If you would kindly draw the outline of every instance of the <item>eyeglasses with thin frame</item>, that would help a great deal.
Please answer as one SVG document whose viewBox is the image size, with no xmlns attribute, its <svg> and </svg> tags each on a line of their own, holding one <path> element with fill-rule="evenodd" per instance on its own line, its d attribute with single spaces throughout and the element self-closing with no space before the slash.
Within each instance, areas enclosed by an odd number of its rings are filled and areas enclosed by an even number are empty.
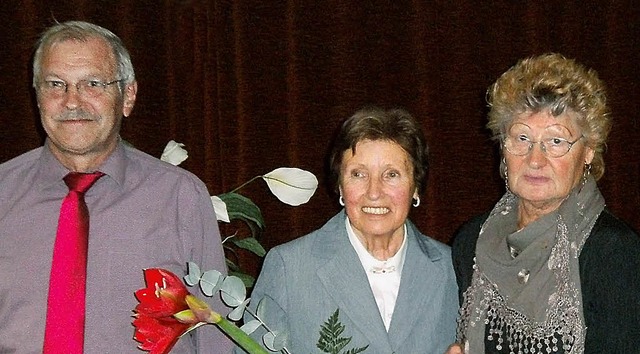
<svg viewBox="0 0 640 354">
<path fill-rule="evenodd" d="M 120 79 L 107 82 L 93 79 L 94 80 L 81 80 L 76 83 L 71 85 L 76 87 L 79 95 L 92 98 L 98 97 L 105 93 L 106 89 L 111 85 L 122 82 L 124 80 Z M 68 91 L 70 84 L 62 80 L 45 80 L 40 83 L 39 89 L 41 94 L 47 97 L 54 98 L 59 98 L 65 95 Z"/>
<path fill-rule="evenodd" d="M 564 138 L 558 137 L 554 137 L 544 138 L 539 141 L 533 141 L 525 134 L 520 134 L 514 135 L 508 134 L 503 141 L 503 145 L 506 150 L 513 155 L 519 156 L 523 156 L 528 154 L 532 151 L 534 144 L 540 144 L 543 152 L 548 156 L 554 158 L 558 158 L 567 154 L 575 143 L 582 139 L 585 135 L 582 135 L 572 142 Z"/>
</svg>

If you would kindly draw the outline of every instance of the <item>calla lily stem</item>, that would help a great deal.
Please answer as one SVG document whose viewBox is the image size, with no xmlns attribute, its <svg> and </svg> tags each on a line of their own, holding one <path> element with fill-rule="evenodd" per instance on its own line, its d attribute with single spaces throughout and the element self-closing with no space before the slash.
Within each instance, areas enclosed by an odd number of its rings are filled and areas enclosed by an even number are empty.
<svg viewBox="0 0 640 354">
<path fill-rule="evenodd" d="M 239 190 L 250 183 L 257 179 L 261 178 L 263 176 L 259 175 L 257 176 L 256 176 L 247 181 L 238 187 L 232 190 L 230 193 L 233 193 Z"/>
</svg>

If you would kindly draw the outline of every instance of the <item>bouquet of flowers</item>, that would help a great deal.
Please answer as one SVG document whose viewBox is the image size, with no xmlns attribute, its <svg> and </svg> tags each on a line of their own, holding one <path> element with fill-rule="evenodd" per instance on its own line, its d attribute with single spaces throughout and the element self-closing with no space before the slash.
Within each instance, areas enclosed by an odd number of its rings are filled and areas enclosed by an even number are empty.
<svg viewBox="0 0 640 354">
<path fill-rule="evenodd" d="M 138 290 L 135 294 L 140 303 L 135 308 L 135 318 L 133 322 L 135 329 L 134 339 L 140 342 L 139 348 L 148 351 L 152 354 L 165 354 L 169 352 L 182 335 L 205 324 L 212 324 L 216 326 L 235 341 L 250 354 L 264 354 L 269 353 L 256 342 L 243 330 L 210 308 L 208 304 L 194 295 L 190 294 L 181 279 L 174 274 L 166 270 L 157 268 L 144 269 L 146 287 Z M 198 282 L 211 285 L 211 290 L 225 288 L 221 291 L 222 297 L 237 303 L 244 295 L 237 298 L 238 281 L 240 287 L 244 288 L 242 281 L 235 276 L 223 277 L 218 271 L 211 271 L 204 280 L 197 274 Z M 243 299 L 244 306 L 239 306 L 228 316 L 240 319 L 234 316 L 241 316 L 248 301 Z M 196 274 L 190 274 L 186 278 L 188 282 L 196 278 Z M 190 263 L 190 273 L 197 265 Z M 272 348 L 277 351 L 282 348 Z M 212 275 L 218 279 L 211 279 Z"/>
<path fill-rule="evenodd" d="M 270 329 L 260 316 L 263 309 L 263 302 L 259 303 L 255 312 L 246 307 L 251 299 L 246 298 L 246 289 L 240 279 L 234 276 L 224 276 L 216 270 L 210 270 L 202 273 L 197 264 L 189 262 L 189 273 L 184 279 L 189 286 L 199 285 L 202 292 L 209 297 L 220 291 L 223 302 L 234 308 L 227 316 L 230 321 L 211 309 L 207 303 L 189 293 L 182 281 L 175 274 L 163 269 L 153 268 L 144 271 L 146 287 L 139 290 L 135 294 L 140 303 L 135 310 L 136 314 L 133 323 L 136 328 L 134 338 L 141 343 L 139 348 L 148 351 L 152 354 L 167 354 L 183 334 L 206 324 L 214 324 L 250 354 L 264 354 L 269 353 L 249 335 L 262 326 L 267 331 L 262 337 L 263 342 L 270 351 L 291 354 L 286 347 L 287 333 Z M 316 345 L 323 353 L 334 354 L 357 354 L 365 351 L 368 346 L 344 350 L 352 339 L 342 335 L 346 328 L 339 320 L 339 309 L 336 310 L 319 329 L 319 338 Z M 245 312 L 253 316 L 239 329 L 233 322 L 240 320 Z"/>
<path fill-rule="evenodd" d="M 136 291 L 135 295 L 140 303 L 136 306 L 133 324 L 136 328 L 134 338 L 141 343 L 138 348 L 155 354 L 168 353 L 182 335 L 205 324 L 214 324 L 251 354 L 268 352 L 248 335 L 261 326 L 268 330 L 262 341 L 270 350 L 288 352 L 284 346 L 287 335 L 271 331 L 259 317 L 259 304 L 257 314 L 246 309 L 250 299 L 246 298 L 246 285 L 252 285 L 253 279 L 240 271 L 236 264 L 227 258 L 231 275 L 226 277 L 216 270 L 210 270 L 202 273 L 197 264 L 189 262 L 189 274 L 183 279 L 190 287 L 198 284 L 205 295 L 212 296 L 219 292 L 224 302 L 235 309 L 227 315 L 230 321 L 210 308 L 208 304 L 190 293 L 178 276 L 164 269 L 152 268 L 144 270 L 146 287 Z M 251 200 L 236 192 L 241 188 L 255 180 L 262 179 L 266 182 L 271 192 L 281 201 L 289 205 L 296 206 L 306 203 L 316 191 L 318 184 L 317 178 L 310 172 L 295 168 L 278 168 L 264 175 L 257 176 L 230 192 L 210 197 L 215 210 L 216 218 L 219 222 L 229 222 L 235 218 L 247 223 L 252 231 L 252 236 L 239 240 L 232 236 L 225 238 L 222 243 L 231 242 L 260 256 L 266 253 L 256 238 L 256 233 L 264 228 L 264 221 L 258 207 Z M 172 140 L 165 147 L 161 160 L 177 165 L 183 162 L 189 156 L 183 145 Z M 240 321 L 245 311 L 249 311 L 255 320 L 247 321 L 240 329 L 232 321 Z"/>
<path fill-rule="evenodd" d="M 298 206 L 308 202 L 315 192 L 318 186 L 318 181 L 313 173 L 297 168 L 281 167 L 263 175 L 256 176 L 231 191 L 227 193 L 211 196 L 211 201 L 213 205 L 218 222 L 229 223 L 235 219 L 245 223 L 251 231 L 251 235 L 247 237 L 239 237 L 235 234 L 226 237 L 223 242 L 227 256 L 227 264 L 229 268 L 229 274 L 234 275 L 242 279 L 246 287 L 252 287 L 255 278 L 244 272 L 231 255 L 235 255 L 234 247 L 246 250 L 260 257 L 265 257 L 266 251 L 258 240 L 258 235 L 265 229 L 265 223 L 260 209 L 254 202 L 237 191 L 255 181 L 261 179 L 265 181 L 270 191 L 282 202 L 291 206 Z M 160 160 L 178 165 L 188 158 L 188 153 L 184 148 L 184 144 L 170 140 L 166 146 Z"/>
</svg>

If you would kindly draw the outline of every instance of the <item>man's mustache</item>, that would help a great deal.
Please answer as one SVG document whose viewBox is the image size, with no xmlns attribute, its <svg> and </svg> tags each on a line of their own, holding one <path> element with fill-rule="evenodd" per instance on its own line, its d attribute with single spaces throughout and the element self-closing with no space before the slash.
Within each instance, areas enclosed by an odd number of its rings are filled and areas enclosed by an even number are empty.
<svg viewBox="0 0 640 354">
<path fill-rule="evenodd" d="M 85 120 L 97 120 L 97 117 L 83 110 L 72 110 L 74 111 L 69 111 L 65 112 L 58 116 L 56 120 L 61 121 Z"/>
</svg>

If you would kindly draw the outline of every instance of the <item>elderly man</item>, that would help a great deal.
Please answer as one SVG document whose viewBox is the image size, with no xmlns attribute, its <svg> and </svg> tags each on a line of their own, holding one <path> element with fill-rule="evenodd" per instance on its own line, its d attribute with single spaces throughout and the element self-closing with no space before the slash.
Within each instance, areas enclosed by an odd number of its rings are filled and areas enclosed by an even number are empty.
<svg viewBox="0 0 640 354">
<path fill-rule="evenodd" d="M 0 165 L 0 348 L 0 352 L 39 353 L 138 353 L 137 342 L 133 339 L 132 310 L 137 304 L 133 293 L 144 286 L 143 268 L 165 267 L 177 274 L 185 274 L 187 261 L 193 261 L 208 269 L 226 270 L 220 237 L 206 186 L 194 175 L 123 144 L 119 134 L 122 119 L 132 113 L 138 88 L 129 54 L 118 37 L 108 30 L 86 22 L 68 22 L 57 24 L 45 31 L 38 44 L 33 63 L 33 81 L 42 124 L 47 135 L 44 145 Z M 175 346 L 176 352 L 227 353 L 233 345 L 221 332 L 212 328 L 181 338 Z M 218 310 L 222 304 L 212 299 L 212 306 Z"/>
</svg>

